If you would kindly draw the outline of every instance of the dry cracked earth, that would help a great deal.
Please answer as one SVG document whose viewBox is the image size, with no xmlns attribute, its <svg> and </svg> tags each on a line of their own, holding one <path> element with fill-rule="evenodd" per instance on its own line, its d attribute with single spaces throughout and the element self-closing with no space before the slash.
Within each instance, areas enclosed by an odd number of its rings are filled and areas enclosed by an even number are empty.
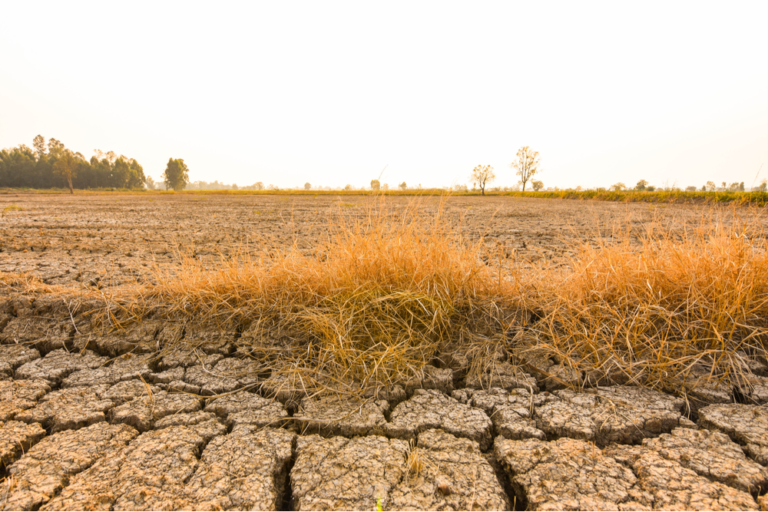
<svg viewBox="0 0 768 512">
<path fill-rule="evenodd" d="M 0 195 L 0 272 L 30 274 L 49 284 L 103 289 L 130 283 L 152 281 L 154 270 L 178 265 L 180 253 L 213 262 L 236 253 L 254 255 L 265 250 L 282 250 L 293 247 L 310 252 L 328 238 L 329 228 L 341 218 L 353 221 L 365 219 L 374 200 L 366 196 L 262 196 L 115 194 L 89 195 L 45 195 L 13 193 Z M 487 197 L 451 197 L 443 206 L 445 222 L 470 241 L 482 237 L 495 256 L 499 247 L 506 256 L 516 255 L 533 262 L 558 264 L 573 254 L 574 243 L 609 243 L 624 236 L 627 230 L 644 231 L 650 222 L 672 231 L 706 222 L 718 215 L 705 206 L 555 200 L 491 196 Z M 416 206 L 428 221 L 442 206 L 439 197 L 387 197 L 386 206 L 394 214 Z M 738 217 L 768 227 L 768 218 L 759 210 L 741 209 L 737 213 Z M 731 212 L 720 213 L 730 219 Z"/>
<path fill-rule="evenodd" d="M 53 298 L 16 296 L 0 300 L 0 466 L 0 507 L 7 510 L 282 509 L 310 510 L 383 509 L 436 510 L 536 509 L 540 510 L 765 509 L 768 499 L 768 365 L 753 360 L 754 386 L 749 397 L 723 384 L 686 399 L 632 386 L 595 386 L 576 393 L 566 387 L 568 375 L 553 362 L 528 355 L 524 366 L 500 360 L 479 376 L 458 379 L 450 368 L 427 367 L 422 378 L 360 397 L 312 397 L 280 376 L 261 369 L 247 356 L 250 334 L 173 326 L 148 319 L 118 333 L 102 334 Z M 558 382 L 546 376 L 560 373 Z"/>
<path fill-rule="evenodd" d="M 768 503 L 768 368 L 765 361 L 750 361 L 753 378 L 748 390 L 728 383 L 698 388 L 682 397 L 629 386 L 596 385 L 575 393 L 567 385 L 579 381 L 554 361 L 531 354 L 498 361 L 483 374 L 467 378 L 447 368 L 426 367 L 423 378 L 357 397 L 308 397 L 299 385 L 264 370 L 248 358 L 249 331 L 224 332 L 147 320 L 108 335 L 91 328 L 89 321 L 55 298 L 10 296 L 0 297 L 0 506 L 4 510 L 183 509 L 342 510 L 346 509 L 471 510 L 526 509 L 544 510 L 767 509 Z M 140 277 L 150 257 L 172 266 L 173 237 L 161 225 L 169 222 L 194 243 L 200 253 L 233 250 L 221 236 L 222 226 L 239 226 L 238 217 L 248 222 L 281 205 L 279 197 L 231 198 L 231 209 L 210 206 L 218 200 L 163 196 L 107 202 L 103 196 L 50 198 L 2 197 L 23 207 L 18 216 L 2 218 L 1 272 L 28 272 L 54 284 L 76 283 L 102 288 Z M 486 208 L 509 208 L 504 221 L 482 228 L 519 250 L 540 251 L 544 258 L 563 250 L 556 235 L 543 241 L 538 232 L 553 231 L 541 212 L 523 224 L 509 219 L 532 209 L 531 203 L 520 201 L 509 204 L 484 203 Z M 285 244 L 293 227 L 277 214 L 268 228 L 253 227 L 267 243 Z M 551 202 L 546 206 L 565 223 L 588 223 L 581 203 Z M 587 206 L 597 214 L 624 215 L 628 209 L 621 205 Z M 641 221 L 649 208 L 645 204 L 629 211 Z M 309 201 L 300 205 L 310 217 L 320 208 Z M 463 198 L 455 208 L 479 207 Z M 481 222 L 466 223 L 479 234 Z"/>
</svg>

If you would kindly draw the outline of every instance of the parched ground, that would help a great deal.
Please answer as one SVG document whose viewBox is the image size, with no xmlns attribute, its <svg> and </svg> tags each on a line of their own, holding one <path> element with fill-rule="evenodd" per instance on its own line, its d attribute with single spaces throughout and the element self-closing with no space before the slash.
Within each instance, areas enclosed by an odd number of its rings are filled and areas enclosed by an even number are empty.
<svg viewBox="0 0 768 512">
<path fill-rule="evenodd" d="M 33 340 L 5 327 L 0 348 L 0 507 L 6 510 L 159 509 L 250 509 L 342 510 L 357 509 L 463 510 L 536 509 L 540 510 L 753 509 L 764 506 L 768 477 L 768 395 L 747 404 L 736 402 L 733 393 L 700 406 L 692 416 L 684 398 L 629 386 L 592 387 L 576 393 L 503 361 L 478 380 L 456 379 L 451 369 L 425 368 L 425 378 L 363 397 L 313 397 L 281 378 L 253 368 L 236 334 L 188 330 L 182 335 L 189 340 L 154 353 L 151 348 L 170 334 L 160 325 L 142 325 L 122 334 L 96 339 L 92 350 L 82 348 L 83 336 L 73 329 L 63 338 L 39 331 Z M 25 315 L 44 305 L 14 301 L 1 305 L 16 315 Z M 541 371 L 554 363 L 531 359 L 527 363 Z M 23 316 L 7 315 L 8 326 Z M 768 367 L 755 363 L 759 373 L 766 375 Z"/>
<path fill-rule="evenodd" d="M 188 325 L 184 328 L 149 319 L 112 334 L 89 330 L 89 322 L 52 297 L 0 296 L 0 507 L 7 510 L 156 509 L 260 509 L 331 510 L 362 509 L 461 510 L 536 509 L 540 510 L 751 509 L 768 508 L 768 368 L 766 361 L 751 360 L 752 381 L 749 390 L 725 386 L 703 389 L 695 396 L 676 396 L 630 386 L 587 387 L 576 393 L 567 386 L 574 377 L 556 361 L 529 351 L 499 359 L 482 374 L 467 377 L 448 368 L 426 367 L 422 378 L 360 396 L 308 397 L 300 384 L 256 365 L 249 357 L 248 331 L 226 332 Z M 12 204 L 23 209 L 8 210 L 0 222 L 0 272 L 28 272 L 52 284 L 102 288 L 151 277 L 150 265 L 174 265 L 178 246 L 204 257 L 267 246 L 280 249 L 296 242 L 301 250 L 312 250 L 334 212 L 363 216 L 367 197 L 92 195 L 74 196 L 0 196 L 0 210 Z M 564 259 L 568 240 L 597 241 L 595 225 L 634 224 L 655 219 L 672 226 L 709 215 L 701 208 L 487 198 L 453 198 L 446 213 L 469 236 L 487 236 L 487 241 L 535 258 Z M 408 205 L 409 198 L 391 198 L 395 209 Z M 437 200 L 426 198 L 424 208 L 437 208 Z"/>
<path fill-rule="evenodd" d="M 175 265 L 179 253 L 213 259 L 239 252 L 252 254 L 265 249 L 285 250 L 293 246 L 308 252 L 327 236 L 329 223 L 335 223 L 340 216 L 349 219 L 364 219 L 374 201 L 368 196 L 261 196 L 125 194 L 62 195 L 0 194 L 0 272 L 33 274 L 49 284 L 87 285 L 100 288 L 149 279 L 153 265 Z M 627 229 L 642 230 L 651 222 L 672 230 L 707 222 L 717 213 L 705 206 L 538 199 L 490 196 L 486 197 L 451 197 L 445 204 L 445 215 L 449 224 L 469 239 L 484 237 L 488 246 L 535 261 L 562 262 L 568 255 L 571 244 L 582 241 L 590 243 L 609 242 L 624 236 Z M 415 204 L 427 219 L 438 210 L 441 203 L 438 197 L 389 196 L 385 204 L 395 213 Z M 739 208 L 738 215 L 768 225 L 762 212 Z"/>
</svg>

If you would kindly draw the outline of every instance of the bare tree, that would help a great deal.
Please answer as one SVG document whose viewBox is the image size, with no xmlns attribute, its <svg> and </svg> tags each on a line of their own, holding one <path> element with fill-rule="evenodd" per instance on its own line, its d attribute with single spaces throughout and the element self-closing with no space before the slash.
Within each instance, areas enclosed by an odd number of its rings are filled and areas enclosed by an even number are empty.
<svg viewBox="0 0 768 512">
<path fill-rule="evenodd" d="M 477 165 L 472 171 L 470 178 L 471 182 L 475 184 L 480 188 L 482 195 L 485 195 L 485 189 L 487 184 L 492 182 L 495 180 L 495 176 L 492 165 Z"/>
<path fill-rule="evenodd" d="M 57 159 L 53 167 L 53 172 L 64 177 L 66 180 L 71 193 L 72 195 L 74 193 L 73 184 L 73 180 L 76 175 L 77 168 L 82 160 L 80 153 L 73 153 L 70 149 L 65 149 L 62 144 L 62 148 L 57 153 Z"/>
<path fill-rule="evenodd" d="M 312 187 L 310 183 L 308 182 L 304 184 L 304 189 L 307 190 L 311 190 Z"/>
<path fill-rule="evenodd" d="M 520 182 L 522 185 L 522 190 L 525 191 L 526 184 L 535 175 L 539 172 L 539 153 L 530 149 L 527 145 L 519 149 L 517 153 L 517 160 L 511 164 L 512 168 L 517 169 L 517 175 L 520 176 Z"/>
</svg>

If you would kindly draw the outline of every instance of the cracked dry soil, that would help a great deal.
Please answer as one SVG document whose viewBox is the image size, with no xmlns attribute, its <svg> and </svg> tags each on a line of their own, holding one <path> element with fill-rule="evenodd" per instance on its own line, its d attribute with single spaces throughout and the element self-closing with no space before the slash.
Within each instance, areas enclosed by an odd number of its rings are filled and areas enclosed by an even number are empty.
<svg viewBox="0 0 768 512">
<path fill-rule="evenodd" d="M 0 503 L 2 510 L 212 510 L 344 510 L 348 509 L 449 510 L 635 510 L 668 509 L 723 510 L 768 509 L 768 406 L 762 386 L 768 370 L 757 360 L 752 396 L 726 385 L 683 398 L 618 384 L 587 388 L 577 393 L 510 364 L 496 372 L 465 379 L 444 368 L 428 368 L 423 380 L 404 382 L 365 398 L 309 397 L 253 365 L 239 345 L 241 334 L 145 320 L 124 332 L 103 335 L 46 297 L 9 296 L 0 298 Z M 96 196 L 70 197 L 2 196 L 0 202 L 19 204 L 24 209 L 0 220 L 0 272 L 27 272 L 49 283 L 104 288 L 152 278 L 146 263 L 175 266 L 174 248 L 188 244 L 203 258 L 259 245 L 285 247 L 298 229 L 301 249 L 308 249 L 325 228 L 312 221 L 338 205 L 339 198 L 147 196 Z M 467 233 L 535 257 L 555 260 L 565 256 L 562 238 L 593 233 L 594 220 L 648 221 L 649 205 L 589 204 L 571 202 L 458 198 L 449 205 L 449 217 L 464 214 Z M 364 198 L 343 197 L 350 215 L 363 214 Z M 664 219 L 690 215 L 691 208 L 660 207 Z M 182 237 L 171 238 L 158 219 L 170 220 Z M 527 216 L 524 224 L 509 222 L 513 216 Z M 554 226 L 552 218 L 574 219 Z"/>
<path fill-rule="evenodd" d="M 768 406 L 717 401 L 699 404 L 696 423 L 686 416 L 684 398 L 624 385 L 548 392 L 544 383 L 517 367 L 515 379 L 504 381 L 505 387 L 484 389 L 473 382 L 435 380 L 445 371 L 435 368 L 425 373 L 434 377 L 401 385 L 370 398 L 305 397 L 296 402 L 295 393 L 277 393 L 269 375 L 249 373 L 251 363 L 237 347 L 238 339 L 198 345 L 198 357 L 189 358 L 186 344 L 161 352 L 136 354 L 115 334 L 104 352 L 53 347 L 47 339 L 18 339 L 15 329 L 10 337 L 0 330 L 0 364 L 10 369 L 0 379 L 0 508 L 7 510 L 149 509 L 296 510 L 396 509 L 418 510 L 585 509 L 637 510 L 654 509 L 736 510 L 766 508 L 768 487 Z M 208 334 L 186 330 L 191 339 L 212 339 Z"/>
</svg>

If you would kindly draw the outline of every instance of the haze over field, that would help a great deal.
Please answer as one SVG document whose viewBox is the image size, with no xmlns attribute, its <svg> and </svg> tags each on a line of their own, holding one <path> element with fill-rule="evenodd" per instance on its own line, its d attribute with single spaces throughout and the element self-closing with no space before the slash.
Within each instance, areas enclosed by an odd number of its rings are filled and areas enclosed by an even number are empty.
<svg viewBox="0 0 768 512">
<path fill-rule="evenodd" d="M 185 159 L 192 179 L 249 185 L 259 181 L 280 186 L 368 184 L 388 165 L 381 182 L 442 186 L 465 183 L 476 164 L 493 165 L 499 187 L 517 183 L 510 163 L 525 144 L 541 152 L 541 179 L 546 186 L 591 187 L 648 180 L 653 185 L 701 186 L 708 181 L 757 183 L 768 176 L 768 75 L 766 65 L 768 2 L 746 2 L 717 4 L 649 2 L 634 5 L 600 2 L 446 4 L 435 2 L 412 3 L 298 2 L 246 4 L 133 3 L 128 6 L 90 2 L 13 2 L 3 6 L 4 25 L 0 37 L 0 148 L 30 143 L 37 134 L 55 138 L 89 158 L 94 148 L 135 157 L 157 181 L 170 157 Z"/>
</svg>

